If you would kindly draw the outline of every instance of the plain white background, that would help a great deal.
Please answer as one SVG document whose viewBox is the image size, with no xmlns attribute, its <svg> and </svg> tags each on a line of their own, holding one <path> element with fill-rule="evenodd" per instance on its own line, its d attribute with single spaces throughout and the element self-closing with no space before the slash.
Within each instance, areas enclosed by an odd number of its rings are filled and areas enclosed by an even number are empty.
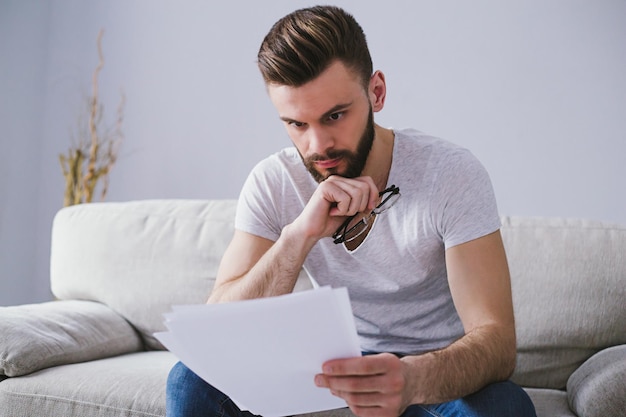
<svg viewBox="0 0 626 417">
<path fill-rule="evenodd" d="M 119 160 L 112 173 L 108 201 L 161 198 L 235 198 L 248 172 L 258 160 L 290 143 L 268 99 L 255 63 L 258 46 L 271 25 L 286 13 L 316 2 L 287 0 L 257 1 L 75 0 L 0 0 L 0 306 L 50 300 L 49 279 L 50 230 L 54 214 L 62 206 L 63 180 L 57 155 L 67 150 L 90 88 L 90 78 L 97 63 L 96 36 L 102 27 L 105 62 L 100 81 L 105 120 L 111 125 L 122 89 L 127 99 L 124 127 L 125 139 Z M 501 215 L 578 217 L 626 224 L 626 133 L 626 2 L 622 0 L 492 0 L 462 1 L 440 0 L 372 1 L 346 0 L 333 2 L 353 13 L 367 33 L 375 66 L 388 76 L 388 103 L 376 122 L 388 127 L 412 127 L 469 147 L 482 161 L 492 176 Z"/>
</svg>

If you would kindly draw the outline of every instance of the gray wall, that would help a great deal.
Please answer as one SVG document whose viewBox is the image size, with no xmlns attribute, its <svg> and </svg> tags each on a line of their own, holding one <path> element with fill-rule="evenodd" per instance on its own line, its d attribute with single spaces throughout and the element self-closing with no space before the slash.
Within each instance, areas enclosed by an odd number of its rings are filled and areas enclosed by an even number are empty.
<svg viewBox="0 0 626 417">
<path fill-rule="evenodd" d="M 274 21 L 292 9 L 316 2 L 287 0 L 230 2 L 145 0 L 45 1 L 0 0 L 0 306 L 50 299 L 48 273 L 50 228 L 54 214 L 62 205 L 63 181 L 57 155 L 66 150 L 90 85 L 90 78 L 97 61 L 95 42 L 99 28 L 105 28 L 103 46 L 106 61 L 100 84 L 106 119 L 112 123 L 121 87 L 127 96 L 124 130 L 126 137 L 119 161 L 113 170 L 108 201 L 153 198 L 235 198 L 248 171 L 260 158 L 289 144 L 254 65 L 259 42 Z M 368 35 L 376 68 L 386 72 L 389 92 L 386 107 L 376 120 L 387 127 L 414 127 L 471 148 L 490 171 L 502 214 L 580 217 L 626 223 L 625 163 L 626 147 L 626 2 L 619 0 L 480 0 L 471 2 L 439 0 L 372 2 L 348 0 L 334 2 L 355 14 Z"/>
</svg>

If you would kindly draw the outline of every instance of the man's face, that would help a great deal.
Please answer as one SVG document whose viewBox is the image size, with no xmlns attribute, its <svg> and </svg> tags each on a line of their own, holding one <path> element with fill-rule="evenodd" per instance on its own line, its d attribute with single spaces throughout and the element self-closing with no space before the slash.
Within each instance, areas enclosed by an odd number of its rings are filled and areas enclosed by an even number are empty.
<svg viewBox="0 0 626 417">
<path fill-rule="evenodd" d="M 356 177 L 361 175 L 371 148 L 375 135 L 372 109 L 367 93 L 360 79 L 340 62 L 335 62 L 315 79 L 300 87 L 292 87 L 270 84 L 268 88 L 269 96 L 286 126 L 287 131 L 302 158 L 305 165 L 316 181 L 321 182 L 329 176 L 335 174 L 347 177 Z"/>
</svg>

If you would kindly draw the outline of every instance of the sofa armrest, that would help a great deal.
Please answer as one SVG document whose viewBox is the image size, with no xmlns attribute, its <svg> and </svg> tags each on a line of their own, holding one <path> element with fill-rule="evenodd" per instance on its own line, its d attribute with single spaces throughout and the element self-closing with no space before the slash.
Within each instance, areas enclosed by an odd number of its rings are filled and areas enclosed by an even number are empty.
<svg viewBox="0 0 626 417">
<path fill-rule="evenodd" d="M 626 345 L 618 345 L 598 352 L 582 364 L 570 377 L 567 383 L 568 402 L 571 408 L 580 417 L 596 417 L 617 416 L 622 414 L 626 408 L 626 358 Z"/>
<path fill-rule="evenodd" d="M 81 362 L 109 357 L 125 353 L 138 351 L 143 348 L 141 339 L 134 329 L 120 316 L 105 305 L 89 301 L 68 300 L 7 307 L 0 307 L 0 374 L 8 377 L 19 376 L 52 366 Z"/>
</svg>

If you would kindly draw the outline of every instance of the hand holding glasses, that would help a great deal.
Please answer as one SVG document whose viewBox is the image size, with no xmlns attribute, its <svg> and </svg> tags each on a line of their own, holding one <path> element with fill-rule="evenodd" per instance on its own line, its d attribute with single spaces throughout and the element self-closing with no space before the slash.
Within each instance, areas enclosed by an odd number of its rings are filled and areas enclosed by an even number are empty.
<svg viewBox="0 0 626 417">
<path fill-rule="evenodd" d="M 392 207 L 397 201 L 400 196 L 400 189 L 394 185 L 391 185 L 390 187 L 380 192 L 379 195 L 382 199 L 381 203 L 372 210 L 368 215 L 357 221 L 355 221 L 358 213 L 346 219 L 332 236 L 335 244 L 338 244 L 352 241 L 364 233 L 368 228 L 369 223 L 371 222 L 376 215 L 382 213 Z"/>
</svg>

